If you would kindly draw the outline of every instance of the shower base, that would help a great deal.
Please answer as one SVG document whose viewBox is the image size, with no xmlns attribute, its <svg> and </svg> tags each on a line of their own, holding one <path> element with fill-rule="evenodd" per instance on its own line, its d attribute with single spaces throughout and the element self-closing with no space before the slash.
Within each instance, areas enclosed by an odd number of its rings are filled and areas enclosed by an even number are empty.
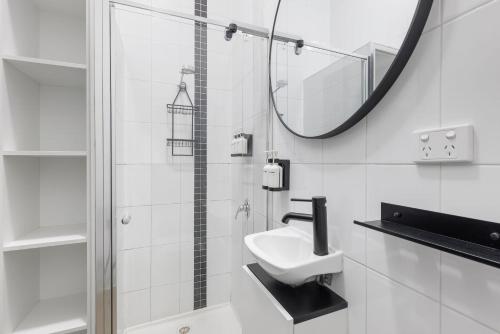
<svg viewBox="0 0 500 334">
<path fill-rule="evenodd" d="M 226 304 L 183 314 L 176 316 L 129 328 L 123 333 L 128 334 L 242 334 L 240 325 L 230 304 Z"/>
</svg>

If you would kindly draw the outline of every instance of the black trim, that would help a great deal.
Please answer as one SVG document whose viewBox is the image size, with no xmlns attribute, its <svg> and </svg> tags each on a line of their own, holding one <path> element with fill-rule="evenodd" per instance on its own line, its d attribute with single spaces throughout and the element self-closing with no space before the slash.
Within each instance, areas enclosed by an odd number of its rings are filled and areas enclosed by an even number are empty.
<svg viewBox="0 0 500 334">
<path fill-rule="evenodd" d="M 247 267 L 291 316 L 295 325 L 318 317 L 342 310 L 348 308 L 348 302 L 328 288 L 320 285 L 315 282 L 310 282 L 295 288 L 284 284 L 276 280 L 264 271 L 260 265 L 256 264 L 250 264 Z"/>
<path fill-rule="evenodd" d="M 271 71 L 272 49 L 276 24 L 280 6 L 282 0 L 278 2 L 273 25 L 269 50 L 269 88 L 272 103 L 277 116 L 286 129 L 298 137 L 309 139 L 323 139 L 332 137 L 340 134 L 346 131 L 355 125 L 365 117 L 384 97 L 396 81 L 407 64 L 418 43 L 424 29 L 433 4 L 433 0 L 419 0 L 412 22 L 399 51 L 389 69 L 380 83 L 359 109 L 348 119 L 342 124 L 333 130 L 322 135 L 314 136 L 305 136 L 297 133 L 287 126 L 277 109 L 273 93 L 273 89 L 271 77 Z"/>
<path fill-rule="evenodd" d="M 382 203 L 381 212 L 382 220 L 369 222 L 354 222 L 355 224 L 433 248 L 498 268 L 500 268 L 500 241 L 498 237 L 500 232 L 500 224 L 491 222 L 451 215 L 396 205 L 386 203 Z"/>
</svg>

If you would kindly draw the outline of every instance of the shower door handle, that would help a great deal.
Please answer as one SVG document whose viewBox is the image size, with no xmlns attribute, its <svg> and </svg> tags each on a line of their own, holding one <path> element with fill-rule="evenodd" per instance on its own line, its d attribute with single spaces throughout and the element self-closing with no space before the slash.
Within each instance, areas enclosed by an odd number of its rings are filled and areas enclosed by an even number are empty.
<svg viewBox="0 0 500 334">
<path fill-rule="evenodd" d="M 123 225 L 127 225 L 131 222 L 132 218 L 130 215 L 128 215 L 124 216 L 121 220 L 121 222 Z"/>
</svg>

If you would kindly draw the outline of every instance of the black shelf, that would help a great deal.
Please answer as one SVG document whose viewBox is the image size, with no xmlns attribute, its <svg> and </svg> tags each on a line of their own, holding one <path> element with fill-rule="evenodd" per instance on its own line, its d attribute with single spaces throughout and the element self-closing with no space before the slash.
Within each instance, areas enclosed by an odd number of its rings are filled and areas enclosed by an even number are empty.
<svg viewBox="0 0 500 334">
<path fill-rule="evenodd" d="M 273 278 L 257 263 L 247 265 L 248 268 L 283 307 L 290 315 L 293 319 L 295 325 L 321 316 L 342 310 L 348 308 L 348 302 L 328 288 L 319 284 L 315 281 L 306 283 L 297 287 L 292 287 L 278 281 Z"/>
<path fill-rule="evenodd" d="M 381 220 L 368 222 L 354 221 L 355 224 L 439 250 L 495 267 L 500 269 L 500 224 L 474 219 L 451 215 L 390 204 L 382 202 Z"/>
</svg>

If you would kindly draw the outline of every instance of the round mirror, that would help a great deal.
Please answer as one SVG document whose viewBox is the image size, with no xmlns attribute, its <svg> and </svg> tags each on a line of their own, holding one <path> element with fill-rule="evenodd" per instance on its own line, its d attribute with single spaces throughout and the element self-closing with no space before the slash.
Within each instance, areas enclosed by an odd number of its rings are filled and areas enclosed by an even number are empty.
<svg viewBox="0 0 500 334">
<path fill-rule="evenodd" d="M 279 0 L 274 20 L 269 61 L 271 95 L 275 110 L 280 120 L 286 128 L 298 136 L 308 138 L 327 138 L 342 133 L 354 125 L 369 113 L 384 96 L 394 83 L 407 63 L 420 37 L 432 7 L 433 0 Z"/>
</svg>

